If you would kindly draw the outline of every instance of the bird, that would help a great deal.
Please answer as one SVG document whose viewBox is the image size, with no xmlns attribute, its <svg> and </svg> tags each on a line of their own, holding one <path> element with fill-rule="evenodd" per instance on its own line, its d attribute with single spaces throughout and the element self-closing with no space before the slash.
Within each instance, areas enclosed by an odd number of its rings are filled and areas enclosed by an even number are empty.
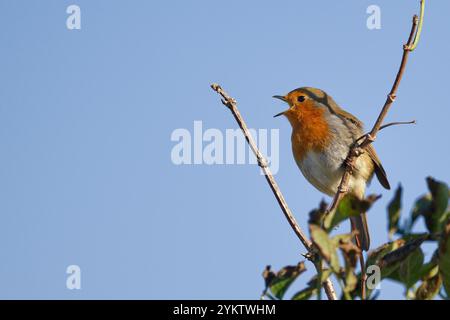
<svg viewBox="0 0 450 320">
<path fill-rule="evenodd" d="M 323 90 L 310 87 L 301 87 L 291 91 L 285 95 L 276 95 L 272 97 L 281 100 L 289 105 L 288 109 L 275 115 L 274 117 L 285 116 L 291 124 L 292 130 L 291 141 L 293 155 L 296 163 L 306 180 L 322 193 L 332 197 L 337 193 L 345 168 L 345 161 L 354 142 L 364 134 L 363 123 L 356 117 L 343 109 Z M 349 180 L 348 189 L 348 194 L 360 199 L 364 198 L 366 188 L 375 174 L 381 185 L 389 191 L 390 187 L 386 172 L 373 146 L 369 145 L 363 154 L 357 158 Z M 370 237 L 366 213 L 362 212 L 359 216 L 350 217 L 352 231 L 356 231 L 355 242 L 361 250 L 368 251 L 370 247 Z"/>
</svg>

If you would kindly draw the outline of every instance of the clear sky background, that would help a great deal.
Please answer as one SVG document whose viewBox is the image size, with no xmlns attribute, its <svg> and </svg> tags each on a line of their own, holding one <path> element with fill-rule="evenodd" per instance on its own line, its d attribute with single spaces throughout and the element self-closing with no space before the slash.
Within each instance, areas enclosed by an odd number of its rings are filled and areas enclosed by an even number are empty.
<svg viewBox="0 0 450 320">
<path fill-rule="evenodd" d="M 302 177 L 291 155 L 289 124 L 286 119 L 271 117 L 286 107 L 270 97 L 303 85 L 324 88 L 337 102 L 369 125 L 374 121 L 395 77 L 413 14 L 419 11 L 419 1 L 231 1 L 221 3 L 209 1 L 35 1 L 1 0 L 0 11 L 0 298 L 60 298 L 69 299 L 114 298 L 137 299 L 258 298 L 263 288 L 262 270 L 269 263 L 276 269 L 299 261 L 304 250 L 285 220 L 269 188 L 255 165 L 174 165 L 171 160 L 171 133 L 179 127 L 193 131 L 193 120 L 203 120 L 203 128 L 236 128 L 235 121 L 208 86 L 217 81 L 239 101 L 240 110 L 251 128 L 280 129 L 280 169 L 275 177 L 302 227 L 306 229 L 307 213 L 324 197 Z M 425 24 L 419 48 L 413 53 L 388 121 L 417 120 L 419 125 L 395 127 L 382 132 L 375 144 L 393 186 L 403 183 L 405 215 L 416 197 L 426 191 L 425 177 L 429 175 L 450 182 L 448 138 L 449 105 L 448 16 L 450 1 L 428 1 Z M 374 181 L 368 192 L 384 194 L 369 216 L 373 248 L 387 241 L 386 203 L 394 196 Z M 81 6 L 82 30 L 66 29 L 66 7 L 72 3 Z M 74 263 L 82 269 L 82 290 L 66 289 L 66 268 Z M 381 7 L 382 30 L 368 30 L 366 8 L 373 3 Z M 403 289 L 398 285 L 383 281 L 381 298 L 400 298 Z M 313 275 L 312 269 L 295 284 L 288 297 Z"/>
</svg>

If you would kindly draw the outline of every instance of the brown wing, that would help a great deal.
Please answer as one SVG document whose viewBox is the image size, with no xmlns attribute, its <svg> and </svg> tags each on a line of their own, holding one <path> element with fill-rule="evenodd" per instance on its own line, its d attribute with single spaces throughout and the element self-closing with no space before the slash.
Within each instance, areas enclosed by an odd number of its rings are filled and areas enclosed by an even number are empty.
<svg viewBox="0 0 450 320">
<path fill-rule="evenodd" d="M 388 180 L 387 175 L 382 165 L 381 166 L 381 162 L 376 153 L 375 150 L 372 145 L 369 145 L 366 150 L 366 151 L 372 160 L 375 166 L 375 173 L 377 177 L 377 178 L 383 187 L 389 190 L 390 189 L 390 185 Z"/>
<path fill-rule="evenodd" d="M 387 175 L 372 145 L 370 145 L 365 149 L 372 160 L 375 166 L 375 173 L 379 181 L 383 187 L 389 190 L 390 186 L 389 182 L 387 178 Z M 362 122 L 355 116 L 339 107 L 331 97 L 325 95 L 327 100 L 327 104 L 331 112 L 333 112 L 342 118 L 344 118 L 353 123 L 362 133 L 363 129 L 364 131 Z"/>
<path fill-rule="evenodd" d="M 320 102 L 329 108 L 330 112 L 340 117 L 349 121 L 355 125 L 357 129 L 361 130 L 363 133 L 363 125 L 361 121 L 355 116 L 339 107 L 332 97 L 327 94 L 322 90 L 309 87 L 304 87 L 295 90 L 300 90 L 306 93 L 317 101 Z M 375 166 L 375 173 L 379 181 L 383 187 L 389 190 L 390 186 L 386 173 L 372 145 L 369 145 L 366 150 L 373 162 Z"/>
<path fill-rule="evenodd" d="M 387 175 L 372 145 L 370 145 L 365 149 L 372 160 L 375 166 L 375 173 L 379 181 L 384 188 L 390 190 L 390 185 L 388 180 Z M 354 124 L 362 131 L 363 127 L 362 122 L 357 119 L 356 117 L 349 113 L 338 107 L 333 108 L 337 112 L 339 116 L 343 117 L 348 120 Z"/>
</svg>

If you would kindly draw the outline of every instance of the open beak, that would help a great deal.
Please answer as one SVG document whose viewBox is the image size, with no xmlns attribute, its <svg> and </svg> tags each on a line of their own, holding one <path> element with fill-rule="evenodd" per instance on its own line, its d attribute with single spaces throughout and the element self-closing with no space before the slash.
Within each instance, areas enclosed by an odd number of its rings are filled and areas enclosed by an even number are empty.
<svg viewBox="0 0 450 320">
<path fill-rule="evenodd" d="M 287 103 L 287 101 L 285 97 L 286 96 L 274 95 L 273 98 L 279 99 Z M 282 115 L 288 110 L 284 110 L 286 111 L 283 111 L 273 116 L 276 117 L 277 117 Z"/>
<path fill-rule="evenodd" d="M 284 115 L 284 113 L 288 110 L 281 112 L 275 115 L 274 114 L 274 118 L 279 116 Z"/>
</svg>

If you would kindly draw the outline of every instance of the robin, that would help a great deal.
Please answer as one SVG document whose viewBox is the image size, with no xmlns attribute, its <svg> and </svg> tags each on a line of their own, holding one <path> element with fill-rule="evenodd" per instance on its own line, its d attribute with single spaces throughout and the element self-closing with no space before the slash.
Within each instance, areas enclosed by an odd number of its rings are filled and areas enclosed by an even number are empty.
<svg viewBox="0 0 450 320">
<path fill-rule="evenodd" d="M 338 106 L 331 96 L 319 89 L 308 87 L 304 87 L 293 90 L 284 96 L 273 96 L 285 102 L 290 106 L 287 110 L 274 116 L 285 115 L 293 128 L 291 137 L 293 156 L 301 172 L 310 183 L 320 191 L 330 196 L 335 196 L 344 171 L 344 162 L 348 155 L 351 145 L 364 134 L 363 123 L 354 116 Z M 357 160 L 348 185 L 348 193 L 362 199 L 364 196 L 366 187 L 375 173 L 383 188 L 390 189 L 386 173 L 373 147 L 370 145 Z M 361 212 L 360 216 L 351 217 L 352 230 L 357 230 L 356 237 L 356 243 L 363 250 L 367 251 L 370 246 L 370 239 L 366 214 Z"/>
</svg>

